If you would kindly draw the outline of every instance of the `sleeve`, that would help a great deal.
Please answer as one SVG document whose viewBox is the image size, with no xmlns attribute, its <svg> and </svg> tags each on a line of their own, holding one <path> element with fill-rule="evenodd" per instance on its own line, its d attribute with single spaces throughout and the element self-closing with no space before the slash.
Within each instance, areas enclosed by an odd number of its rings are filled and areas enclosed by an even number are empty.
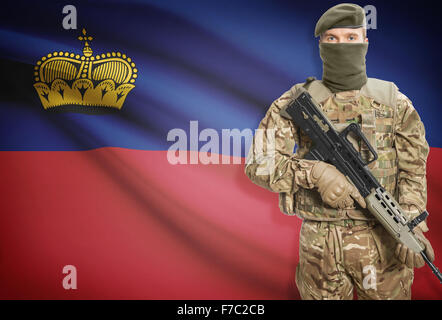
<svg viewBox="0 0 442 320">
<path fill-rule="evenodd" d="M 291 92 L 287 91 L 279 98 L 272 103 L 266 114 L 255 133 L 247 158 L 245 169 L 246 175 L 256 184 L 273 192 L 284 193 L 295 193 L 300 187 L 311 189 L 314 187 L 310 177 L 310 173 L 313 166 L 317 161 L 299 159 L 298 155 L 293 153 L 295 145 L 298 140 L 298 131 L 292 121 L 281 116 L 280 113 L 281 109 L 291 101 L 292 97 Z"/>
<path fill-rule="evenodd" d="M 425 137 L 425 128 L 417 112 L 413 106 L 411 101 L 403 94 L 399 92 L 398 97 L 397 121 L 395 127 L 395 147 L 397 152 L 398 166 L 398 178 L 397 182 L 398 202 L 404 209 L 409 218 L 414 218 L 421 212 L 426 209 L 427 199 L 426 166 L 427 159 L 429 152 L 429 146 Z"/>
</svg>

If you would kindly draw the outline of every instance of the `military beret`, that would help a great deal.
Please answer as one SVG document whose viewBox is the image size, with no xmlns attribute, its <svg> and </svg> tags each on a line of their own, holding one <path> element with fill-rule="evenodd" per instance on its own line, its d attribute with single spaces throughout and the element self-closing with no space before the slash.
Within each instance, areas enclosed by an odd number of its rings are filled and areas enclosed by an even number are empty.
<svg viewBox="0 0 442 320">
<path fill-rule="evenodd" d="M 315 37 L 319 36 L 324 32 L 330 29 L 335 28 L 355 28 L 366 27 L 365 12 L 363 8 L 355 4 L 343 3 L 344 4 L 339 4 L 329 9 L 321 16 L 316 25 L 315 32 Z"/>
</svg>

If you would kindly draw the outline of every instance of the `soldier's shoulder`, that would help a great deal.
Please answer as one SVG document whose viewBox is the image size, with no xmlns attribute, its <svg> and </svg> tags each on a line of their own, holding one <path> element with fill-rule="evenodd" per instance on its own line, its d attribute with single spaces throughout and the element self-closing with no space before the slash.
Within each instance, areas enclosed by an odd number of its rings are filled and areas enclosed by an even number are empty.
<svg viewBox="0 0 442 320">
<path fill-rule="evenodd" d="M 375 78 L 369 78 L 365 87 L 367 88 L 373 98 L 376 98 L 385 104 L 389 103 L 391 105 L 395 105 L 401 107 L 408 106 L 412 107 L 412 103 L 410 99 L 402 92 L 394 82 L 390 81 L 383 80 Z"/>
<path fill-rule="evenodd" d="M 277 100 L 278 101 L 279 100 L 283 101 L 292 99 L 296 94 L 299 88 L 304 87 L 309 84 L 314 82 L 318 82 L 315 77 L 308 77 L 305 82 L 296 83 L 291 86 L 290 89 L 283 93 Z"/>
<path fill-rule="evenodd" d="M 396 84 L 392 81 L 369 77 L 367 80 L 367 84 L 372 86 L 387 87 L 393 87 L 397 89 L 397 88 Z"/>
<path fill-rule="evenodd" d="M 368 78 L 366 83 L 361 89 L 361 94 L 366 96 L 372 98 L 379 103 L 393 107 L 397 105 L 398 94 L 399 90 L 395 83 L 390 81 L 383 80 L 375 78 Z"/>
<path fill-rule="evenodd" d="M 296 92 L 300 87 L 304 85 L 304 83 L 297 83 L 293 85 L 276 99 L 273 104 L 279 109 L 283 108 L 286 105 L 292 100 Z"/>
<path fill-rule="evenodd" d="M 305 82 L 296 83 L 290 87 L 290 89 L 283 93 L 274 103 L 280 109 L 286 105 L 295 97 L 298 90 L 302 87 L 306 88 L 313 97 L 318 99 L 319 102 L 326 98 L 331 94 L 330 90 L 325 87 L 322 83 L 322 81 L 318 80 L 314 77 L 308 77 Z"/>
<path fill-rule="evenodd" d="M 417 111 L 414 107 L 411 100 L 403 93 L 399 91 L 398 90 L 397 99 L 397 104 L 399 119 L 402 119 L 408 115 L 412 114 L 417 112 Z"/>
<path fill-rule="evenodd" d="M 402 92 L 398 90 L 397 95 L 397 97 L 398 105 L 406 103 L 405 104 L 413 105 L 410 99 Z"/>
</svg>

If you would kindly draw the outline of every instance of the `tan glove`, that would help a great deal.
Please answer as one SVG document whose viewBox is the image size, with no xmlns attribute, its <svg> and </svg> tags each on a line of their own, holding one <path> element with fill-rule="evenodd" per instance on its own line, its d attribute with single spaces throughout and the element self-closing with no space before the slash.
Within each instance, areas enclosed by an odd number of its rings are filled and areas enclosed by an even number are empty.
<svg viewBox="0 0 442 320">
<path fill-rule="evenodd" d="M 405 264 L 410 268 L 420 268 L 424 266 L 425 262 L 420 253 L 416 253 L 401 243 L 398 243 L 396 247 L 395 254 L 399 261 Z M 433 262 L 435 258 L 434 251 L 429 241 L 423 234 L 422 229 L 418 226 L 413 230 L 417 238 L 425 247 L 425 252 L 430 261 Z"/>
<path fill-rule="evenodd" d="M 354 203 L 353 199 L 357 201 L 365 209 L 366 204 L 363 198 L 355 187 L 347 179 L 342 173 L 333 166 L 324 162 L 320 161 L 313 166 L 311 173 L 311 179 L 314 185 L 317 187 L 323 201 L 325 203 L 334 208 L 339 208 L 341 209 L 351 207 Z"/>
</svg>

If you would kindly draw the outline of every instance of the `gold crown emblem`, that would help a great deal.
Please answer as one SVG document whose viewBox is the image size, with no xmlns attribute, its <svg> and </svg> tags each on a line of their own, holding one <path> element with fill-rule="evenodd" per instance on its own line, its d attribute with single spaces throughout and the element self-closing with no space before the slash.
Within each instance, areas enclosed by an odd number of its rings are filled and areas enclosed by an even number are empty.
<svg viewBox="0 0 442 320">
<path fill-rule="evenodd" d="M 135 87 L 134 83 L 137 77 L 137 70 L 133 61 L 123 53 L 115 52 L 93 56 L 93 52 L 88 42 L 93 41 L 92 37 L 87 35 L 86 30 L 82 29 L 82 35 L 77 38 L 84 42 L 83 55 L 60 51 L 47 54 L 36 63 L 34 75 L 36 80 L 34 86 L 39 96 L 44 109 L 51 109 L 64 106 L 78 106 L 92 109 L 105 107 L 121 109 L 128 93 Z"/>
</svg>

